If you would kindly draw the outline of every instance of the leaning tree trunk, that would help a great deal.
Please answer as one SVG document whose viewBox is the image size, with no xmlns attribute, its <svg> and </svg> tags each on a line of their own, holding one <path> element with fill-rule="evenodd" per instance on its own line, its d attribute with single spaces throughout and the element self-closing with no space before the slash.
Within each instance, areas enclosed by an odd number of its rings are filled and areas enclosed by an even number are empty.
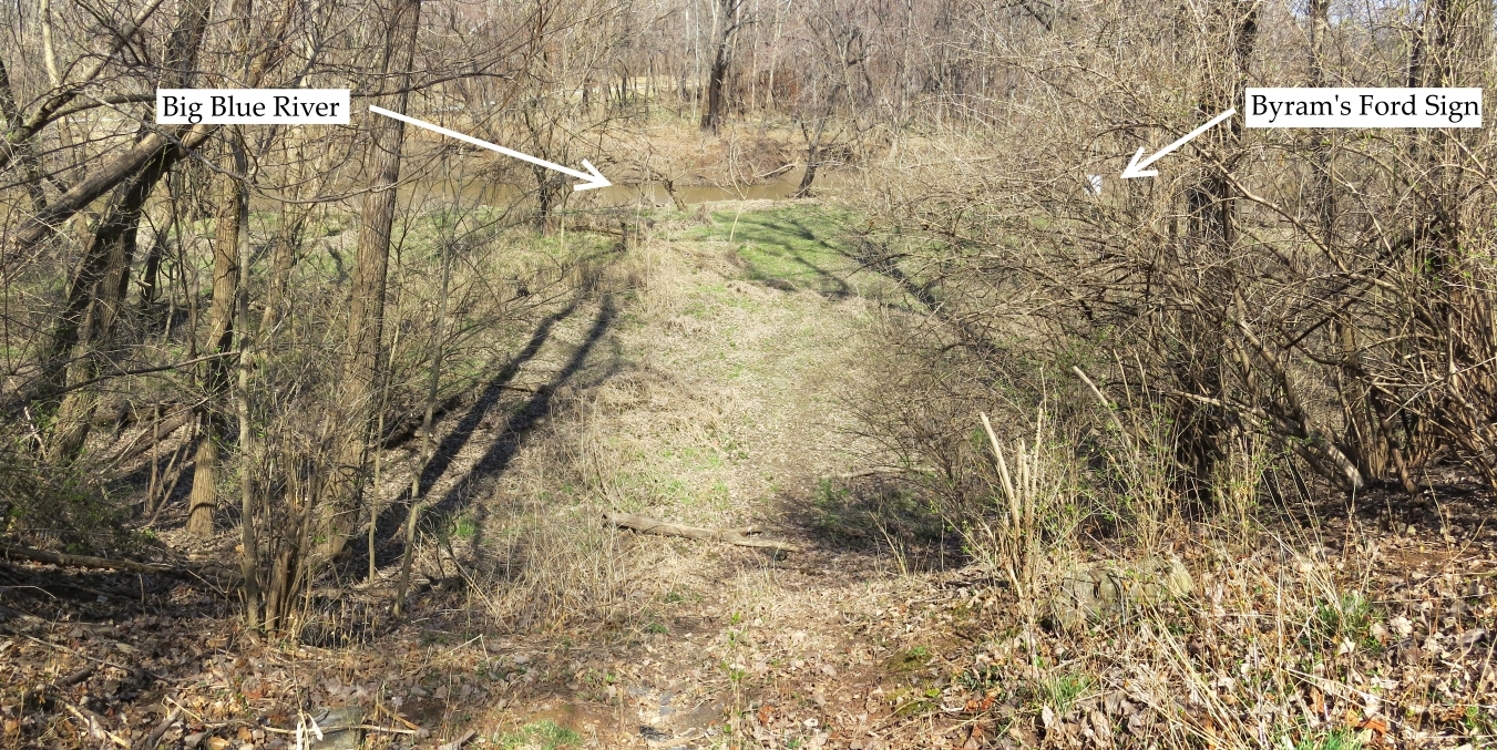
<svg viewBox="0 0 1497 750">
<path fill-rule="evenodd" d="M 794 198 L 807 198 L 811 196 L 811 189 L 815 179 L 820 162 L 821 150 L 821 141 L 827 117 L 822 117 L 818 119 L 813 135 L 803 122 L 801 126 L 802 132 L 805 137 L 807 144 L 805 168 L 798 186 L 793 195 Z"/>
<path fill-rule="evenodd" d="M 100 374 L 107 359 L 129 287 L 130 270 L 144 207 L 158 181 L 210 131 L 194 131 L 179 145 L 143 131 L 136 147 L 99 172 L 95 172 L 23 225 L 15 242 L 19 249 L 40 241 L 51 230 L 52 222 L 63 220 L 113 187 L 113 192 L 95 228 L 85 256 L 71 282 L 66 308 L 54 327 L 50 351 L 43 368 L 40 412 L 51 413 L 55 404 L 54 430 L 47 451 L 51 459 L 65 461 L 75 458 L 85 442 L 99 394 L 87 384 Z M 168 39 L 163 85 L 186 86 L 207 29 L 212 0 L 187 1 Z M 60 403 L 54 401 L 57 393 L 64 392 Z"/>
<path fill-rule="evenodd" d="M 117 188 L 96 228 L 82 264 L 72 279 L 66 308 L 55 325 L 45 371 L 43 403 L 55 403 L 54 429 L 47 452 L 52 460 L 67 461 L 76 457 L 86 440 L 99 393 L 87 384 L 102 373 L 105 365 L 113 356 L 112 343 L 126 302 L 131 266 L 144 206 L 158 180 L 183 154 L 173 146 Z M 59 392 L 63 392 L 60 403 L 50 400 Z"/>
<path fill-rule="evenodd" d="M 357 264 L 353 274 L 346 350 L 336 414 L 348 430 L 340 447 L 337 470 L 318 520 L 322 547 L 318 556 L 329 558 L 340 553 L 353 533 L 377 403 L 390 236 L 397 204 L 396 185 L 399 178 L 403 122 L 379 116 L 372 121 L 367 156 L 372 184 L 364 199 L 358 239 Z M 390 25 L 381 73 L 396 92 L 382 97 L 381 105 L 396 112 L 404 112 L 419 20 L 420 0 L 397 0 L 389 15 Z"/>
</svg>

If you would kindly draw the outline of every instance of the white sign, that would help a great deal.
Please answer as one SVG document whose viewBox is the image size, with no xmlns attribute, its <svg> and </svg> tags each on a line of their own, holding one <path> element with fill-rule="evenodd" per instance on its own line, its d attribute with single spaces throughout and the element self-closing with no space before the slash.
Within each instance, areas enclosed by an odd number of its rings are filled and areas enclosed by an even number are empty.
<svg viewBox="0 0 1497 750">
<path fill-rule="evenodd" d="M 1242 109 L 1248 128 L 1482 128 L 1483 91 L 1479 88 L 1247 88 Z"/>
<path fill-rule="evenodd" d="M 156 100 L 156 123 L 161 124 L 271 124 L 294 125 L 317 124 L 349 124 L 350 91 L 346 89 L 158 89 Z"/>
</svg>

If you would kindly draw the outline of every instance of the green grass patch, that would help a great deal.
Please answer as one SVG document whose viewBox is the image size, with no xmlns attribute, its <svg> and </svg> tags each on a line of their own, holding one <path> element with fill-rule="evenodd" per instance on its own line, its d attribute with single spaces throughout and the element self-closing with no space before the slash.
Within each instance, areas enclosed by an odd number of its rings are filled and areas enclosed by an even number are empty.
<svg viewBox="0 0 1497 750">
<path fill-rule="evenodd" d="M 582 746 L 582 737 L 576 732 L 561 726 L 549 720 L 542 720 L 524 726 L 502 735 L 496 740 L 496 744 L 504 750 L 560 750 L 564 748 L 577 748 Z"/>
<path fill-rule="evenodd" d="M 916 646 L 897 653 L 890 659 L 889 668 L 897 672 L 910 672 L 925 666 L 931 658 L 931 650 L 925 646 Z"/>
<path fill-rule="evenodd" d="M 1366 746 L 1365 738 L 1362 733 L 1350 729 L 1341 728 L 1322 733 L 1314 733 L 1304 737 L 1294 745 L 1295 750 L 1358 750 Z"/>
<path fill-rule="evenodd" d="M 1337 647 L 1342 639 L 1350 640 L 1363 648 L 1376 650 L 1379 646 L 1378 641 L 1372 635 L 1372 628 L 1377 619 L 1368 599 L 1359 592 L 1348 592 L 1334 600 L 1324 599 L 1316 603 L 1311 622 L 1311 628 L 1315 636 L 1332 648 Z"/>
<path fill-rule="evenodd" d="M 720 241 L 729 243 L 748 280 L 777 283 L 781 289 L 804 288 L 832 295 L 857 294 L 850 278 L 859 267 L 847 238 L 846 226 L 854 217 L 844 210 L 817 204 L 796 204 L 755 211 L 723 211 L 712 214 L 713 224 L 687 231 L 682 239 Z"/>
<path fill-rule="evenodd" d="M 1041 680 L 1037 686 L 1038 697 L 1047 705 L 1051 706 L 1058 715 L 1064 715 L 1091 684 L 1090 679 L 1083 675 L 1067 673 L 1049 676 Z"/>
</svg>

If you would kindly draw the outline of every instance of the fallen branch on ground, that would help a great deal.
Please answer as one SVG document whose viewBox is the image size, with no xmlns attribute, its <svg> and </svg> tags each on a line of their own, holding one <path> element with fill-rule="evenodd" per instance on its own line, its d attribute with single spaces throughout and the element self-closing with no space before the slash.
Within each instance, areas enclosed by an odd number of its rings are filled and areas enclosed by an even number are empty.
<svg viewBox="0 0 1497 750">
<path fill-rule="evenodd" d="M 87 555 L 60 553 L 23 547 L 0 545 L 0 560 L 15 558 L 66 567 L 94 568 L 166 575 L 186 578 L 210 580 L 221 583 L 231 577 L 213 569 L 197 567 L 181 567 L 172 565 L 101 558 Z"/>
<path fill-rule="evenodd" d="M 801 552 L 801 547 L 785 542 L 753 538 L 749 536 L 762 533 L 763 529 L 755 526 L 718 530 L 668 523 L 637 514 L 604 513 L 603 517 L 607 523 L 615 527 L 628 529 L 641 533 L 692 538 L 700 540 L 721 542 L 741 546 L 772 549 L 789 552 Z"/>
<path fill-rule="evenodd" d="M 153 425 L 148 425 L 131 440 L 119 448 L 110 459 L 111 463 L 119 464 L 132 459 L 149 449 L 153 443 L 164 440 L 177 430 L 189 424 L 195 415 L 191 407 L 184 407 L 161 419 Z"/>
</svg>

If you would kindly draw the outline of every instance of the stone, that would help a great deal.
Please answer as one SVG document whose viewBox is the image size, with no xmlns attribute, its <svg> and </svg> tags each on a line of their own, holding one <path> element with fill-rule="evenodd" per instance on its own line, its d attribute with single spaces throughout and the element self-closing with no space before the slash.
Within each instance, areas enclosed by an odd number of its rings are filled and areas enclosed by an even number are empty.
<svg viewBox="0 0 1497 750">
<path fill-rule="evenodd" d="M 1193 577 L 1180 559 L 1176 557 L 1170 557 L 1169 568 L 1165 581 L 1165 585 L 1169 595 L 1175 598 L 1180 598 L 1188 596 L 1194 592 L 1195 588 Z"/>
<path fill-rule="evenodd" d="M 363 723 L 363 710 L 355 706 L 329 708 L 312 715 L 323 734 L 323 738 L 312 742 L 310 746 L 313 750 L 356 750 L 362 746 L 363 730 L 356 728 Z"/>
<path fill-rule="evenodd" d="M 1153 606 L 1167 600 L 1188 596 L 1194 591 L 1194 580 L 1178 557 L 1167 560 L 1148 558 L 1132 570 L 1116 570 L 1095 566 L 1071 573 L 1062 578 L 1050 600 L 1050 618 L 1053 624 L 1063 629 L 1074 629 L 1139 606 Z"/>
</svg>

